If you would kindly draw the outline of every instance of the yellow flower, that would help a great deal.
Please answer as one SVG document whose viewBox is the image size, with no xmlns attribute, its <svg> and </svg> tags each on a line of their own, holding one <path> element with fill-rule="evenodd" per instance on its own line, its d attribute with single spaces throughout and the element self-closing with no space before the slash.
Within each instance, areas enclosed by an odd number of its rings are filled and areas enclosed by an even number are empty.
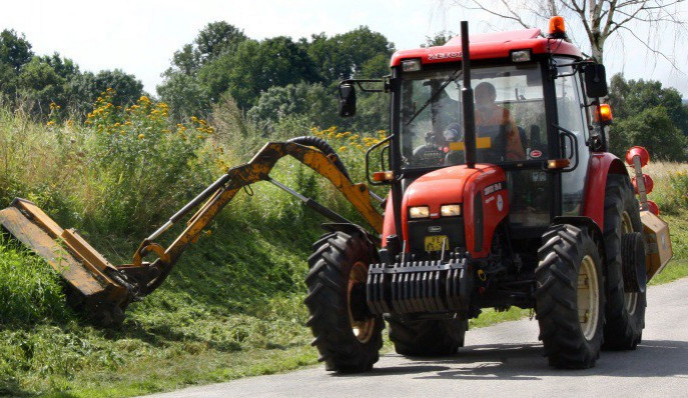
<svg viewBox="0 0 688 398">
<path fill-rule="evenodd" d="M 143 134 L 139 134 L 138 136 L 138 140 L 139 138 L 140 140 L 145 138 L 145 135 Z"/>
<path fill-rule="evenodd" d="M 55 124 L 55 122 L 51 120 L 50 122 L 49 120 L 46 124 L 46 126 L 51 126 Z"/>
<path fill-rule="evenodd" d="M 150 100 L 147 96 L 143 95 L 145 96 L 141 96 L 139 100 L 140 102 L 149 103 L 150 101 Z"/>
<path fill-rule="evenodd" d="M 340 152 L 343 152 L 347 150 L 347 147 L 345 146 L 341 146 L 339 149 Z"/>
</svg>

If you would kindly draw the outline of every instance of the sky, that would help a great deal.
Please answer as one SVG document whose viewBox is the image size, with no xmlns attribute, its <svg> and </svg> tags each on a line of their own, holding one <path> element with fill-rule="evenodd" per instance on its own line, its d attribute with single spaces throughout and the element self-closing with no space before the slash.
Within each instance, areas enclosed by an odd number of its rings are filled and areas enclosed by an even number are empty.
<svg viewBox="0 0 688 398">
<path fill-rule="evenodd" d="M 9 28 L 26 35 L 36 54 L 43 55 L 56 52 L 75 61 L 84 72 L 118 68 L 134 75 L 143 82 L 146 91 L 155 95 L 155 88 L 162 82 L 161 73 L 168 68 L 174 52 L 193 40 L 199 31 L 209 22 L 223 20 L 241 29 L 251 38 L 261 39 L 282 35 L 296 39 L 323 32 L 329 36 L 350 31 L 362 25 L 381 33 L 399 49 L 417 48 L 429 36 L 444 30 L 458 32 L 460 20 L 469 19 L 472 33 L 519 28 L 484 13 L 466 11 L 452 5 L 452 0 L 371 0 L 367 1 L 315 0 L 252 0 L 248 1 L 218 0 L 141 0 L 97 1 L 65 0 L 61 1 L 23 0 L 3 2 L 0 17 L 0 30 Z M 607 43 L 605 58 L 608 75 L 622 71 L 627 78 L 660 80 L 666 86 L 675 87 L 688 99 L 688 49 L 679 42 L 675 43 L 667 32 L 654 32 L 649 36 L 644 32 L 640 36 L 662 46 L 663 51 L 674 55 L 679 71 L 672 69 L 668 63 L 651 55 L 635 38 L 620 36 Z"/>
</svg>

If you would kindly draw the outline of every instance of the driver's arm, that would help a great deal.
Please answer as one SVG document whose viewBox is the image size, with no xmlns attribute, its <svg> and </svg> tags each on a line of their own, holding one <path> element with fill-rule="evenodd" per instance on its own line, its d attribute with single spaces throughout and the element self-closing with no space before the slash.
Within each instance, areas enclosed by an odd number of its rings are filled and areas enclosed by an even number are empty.
<svg viewBox="0 0 688 398">
<path fill-rule="evenodd" d="M 504 109 L 504 123 L 507 127 L 506 132 L 506 160 L 525 160 L 526 156 L 523 147 L 518 129 L 515 121 L 507 109 Z"/>
</svg>

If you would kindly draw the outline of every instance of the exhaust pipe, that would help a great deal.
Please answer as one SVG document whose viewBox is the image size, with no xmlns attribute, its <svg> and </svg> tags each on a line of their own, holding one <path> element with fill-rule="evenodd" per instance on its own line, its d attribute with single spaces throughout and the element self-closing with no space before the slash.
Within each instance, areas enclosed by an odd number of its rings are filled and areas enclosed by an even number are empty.
<svg viewBox="0 0 688 398">
<path fill-rule="evenodd" d="M 474 99 L 473 90 L 471 86 L 470 65 L 469 35 L 468 30 L 468 21 L 461 21 L 462 58 L 463 82 L 462 94 L 463 108 L 464 139 L 465 149 L 465 160 L 468 168 L 474 168 L 476 159 L 476 137 L 475 126 Z"/>
</svg>

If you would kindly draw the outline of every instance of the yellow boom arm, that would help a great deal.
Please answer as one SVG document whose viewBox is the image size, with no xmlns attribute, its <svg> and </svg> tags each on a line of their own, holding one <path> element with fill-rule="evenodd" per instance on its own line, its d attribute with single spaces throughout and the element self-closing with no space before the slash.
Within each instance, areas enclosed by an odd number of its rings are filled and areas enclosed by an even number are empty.
<svg viewBox="0 0 688 398">
<path fill-rule="evenodd" d="M 327 155 L 315 148 L 289 142 L 268 142 L 248 163 L 232 168 L 198 197 L 174 216 L 157 231 L 143 241 L 135 253 L 132 265 L 118 268 L 134 272 L 134 268 L 148 266 L 160 271 L 160 275 L 152 279 L 140 292 L 144 295 L 155 289 L 164 279 L 172 265 L 176 262 L 188 245 L 196 240 L 201 232 L 216 215 L 227 205 L 240 189 L 255 182 L 264 181 L 274 182 L 268 175 L 278 160 L 288 155 L 308 166 L 329 180 L 357 210 L 377 233 L 382 233 L 382 216 L 371 203 L 371 194 L 366 184 L 361 183 L 355 184 L 336 166 L 336 154 Z M 189 209 L 194 207 L 206 196 L 205 202 L 189 220 L 186 228 L 170 246 L 164 249 L 154 241 L 161 234 L 168 229 Z M 159 258 L 152 264 L 148 265 L 142 261 L 143 257 L 150 252 L 156 253 Z"/>
<path fill-rule="evenodd" d="M 9 207 L 0 211 L 0 224 L 19 240 L 47 261 L 69 283 L 72 298 L 76 297 L 76 302 L 84 305 L 94 321 L 106 325 L 119 323 L 124 319 L 123 311 L 132 300 L 147 295 L 161 284 L 188 245 L 196 241 L 199 235 L 212 219 L 227 205 L 240 189 L 255 182 L 268 181 L 301 198 L 308 205 L 337 222 L 348 222 L 344 218 L 316 202 L 302 196 L 272 179 L 269 174 L 279 159 L 289 155 L 308 166 L 329 180 L 351 203 L 376 232 L 380 234 L 382 227 L 382 216 L 373 205 L 371 200 L 374 196 L 365 184 L 355 184 L 351 182 L 339 160 L 324 141 L 308 137 L 297 139 L 301 144 L 294 142 L 269 142 L 249 162 L 231 169 L 175 214 L 162 226 L 142 242 L 134 254 L 132 264 L 115 266 L 110 263 L 73 230 L 62 228 L 33 203 L 23 199 L 16 198 Z M 154 241 L 195 208 L 196 212 L 187 222 L 187 226 L 169 247 L 164 247 Z M 158 258 L 150 264 L 142 259 L 149 254 L 155 254 Z M 328 150 L 324 152 L 309 144 L 319 145 Z"/>
</svg>

